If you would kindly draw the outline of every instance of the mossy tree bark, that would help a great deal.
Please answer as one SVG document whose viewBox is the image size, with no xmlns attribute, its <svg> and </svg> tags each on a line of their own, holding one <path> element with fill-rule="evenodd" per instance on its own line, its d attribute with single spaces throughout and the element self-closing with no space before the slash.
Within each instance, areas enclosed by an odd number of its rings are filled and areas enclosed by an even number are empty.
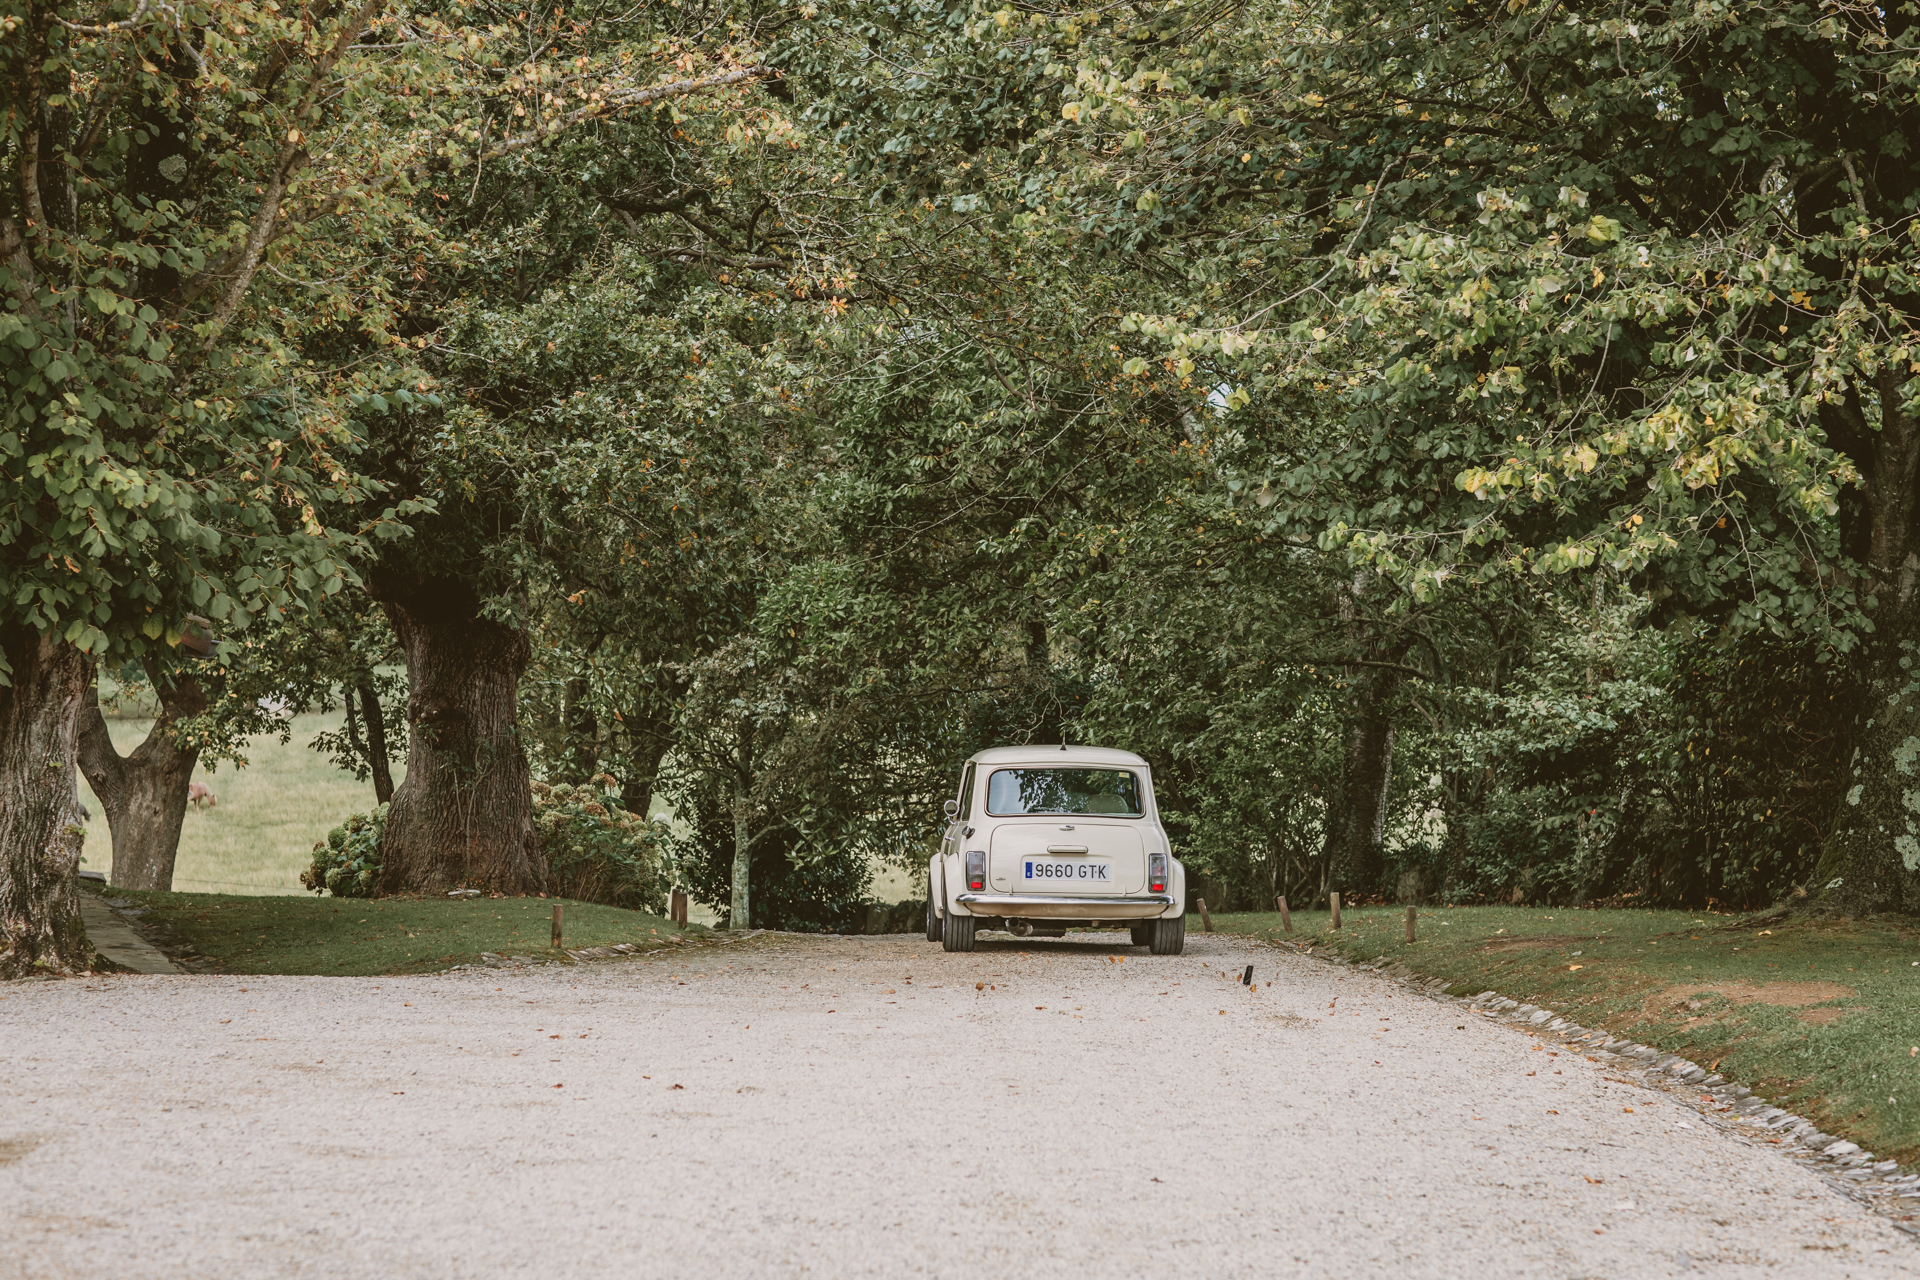
<svg viewBox="0 0 1920 1280">
<path fill-rule="evenodd" d="M 750 835 L 751 804 L 746 780 L 736 779 L 732 807 L 734 834 L 734 851 L 728 924 L 730 928 L 742 929 L 751 927 L 750 902 L 750 860 L 753 841 Z"/>
<path fill-rule="evenodd" d="M 408 774 L 393 795 L 383 834 L 380 893 L 443 892 L 454 887 L 475 887 L 517 896 L 546 891 L 547 874 L 532 818 L 529 768 L 516 725 L 518 684 L 531 655 L 528 638 L 523 630 L 482 616 L 478 594 L 458 580 L 389 576 L 377 579 L 374 587 L 405 654 L 410 681 Z"/>
<path fill-rule="evenodd" d="M 178 722 L 205 713 L 209 699 L 201 683 L 192 677 L 170 682 L 148 669 L 162 710 L 143 742 L 127 757 L 120 756 L 112 744 L 108 727 L 98 704 L 97 686 L 89 684 L 80 721 L 79 764 L 105 811 L 112 839 L 111 883 L 117 888 L 169 891 L 199 747 L 183 745 L 174 731 Z"/>
<path fill-rule="evenodd" d="M 79 914 L 76 877 L 84 839 L 74 766 L 82 707 L 91 672 L 85 656 L 71 644 L 22 626 L 0 627 L 0 650 L 10 668 L 9 683 L 0 687 L 0 979 L 46 974 L 74 975 L 88 970 L 94 955 Z"/>
</svg>

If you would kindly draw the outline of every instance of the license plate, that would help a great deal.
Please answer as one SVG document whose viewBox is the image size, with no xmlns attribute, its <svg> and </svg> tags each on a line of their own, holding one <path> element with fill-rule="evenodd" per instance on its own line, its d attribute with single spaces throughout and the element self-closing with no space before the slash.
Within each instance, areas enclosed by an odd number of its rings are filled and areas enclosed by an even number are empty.
<svg viewBox="0 0 1920 1280">
<path fill-rule="evenodd" d="M 1023 859 L 1023 885 L 1028 886 L 1054 886 L 1112 887 L 1111 864 L 1076 858 L 1035 858 Z"/>
</svg>

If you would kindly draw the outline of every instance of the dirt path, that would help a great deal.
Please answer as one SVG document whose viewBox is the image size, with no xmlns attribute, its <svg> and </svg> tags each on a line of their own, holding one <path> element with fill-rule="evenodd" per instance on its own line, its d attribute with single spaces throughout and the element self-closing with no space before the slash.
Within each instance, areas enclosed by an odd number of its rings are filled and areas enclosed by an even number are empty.
<svg viewBox="0 0 1920 1280">
<path fill-rule="evenodd" d="M 949 955 L 916 938 L 832 942 L 776 938 L 628 962 L 400 979 L 129 977 L 0 987 L 0 1277 L 1260 1276 L 1913 1276 L 1920 1248 L 1772 1150 L 1710 1130 L 1674 1099 L 1607 1078 L 1619 1074 L 1360 972 L 1203 935 L 1178 959 L 1081 941 L 988 942 L 974 955 Z M 1253 994 L 1226 978 L 1249 962 L 1263 986 Z"/>
</svg>

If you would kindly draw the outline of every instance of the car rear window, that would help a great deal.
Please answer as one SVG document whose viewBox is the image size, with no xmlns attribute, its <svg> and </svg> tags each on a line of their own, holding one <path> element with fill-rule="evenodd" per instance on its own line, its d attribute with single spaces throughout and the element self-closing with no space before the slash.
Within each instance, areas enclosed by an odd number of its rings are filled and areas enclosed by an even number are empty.
<svg viewBox="0 0 1920 1280">
<path fill-rule="evenodd" d="M 1142 816 L 1141 795 L 1138 777 L 1130 770 L 1025 768 L 996 770 L 990 775 L 987 793 L 987 813 L 997 816 L 1014 816 L 1030 814 Z"/>
</svg>

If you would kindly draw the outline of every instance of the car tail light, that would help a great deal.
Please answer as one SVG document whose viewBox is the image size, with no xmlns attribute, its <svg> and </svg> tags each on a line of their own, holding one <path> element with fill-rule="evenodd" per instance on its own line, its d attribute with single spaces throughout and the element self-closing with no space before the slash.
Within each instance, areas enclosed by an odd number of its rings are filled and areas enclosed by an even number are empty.
<svg viewBox="0 0 1920 1280">
<path fill-rule="evenodd" d="M 965 856 L 966 860 L 966 878 L 968 889 L 976 891 L 985 889 L 985 870 L 986 856 L 984 851 L 968 851 Z"/>
<path fill-rule="evenodd" d="M 1148 857 L 1149 892 L 1166 892 L 1168 879 L 1168 855 L 1155 852 Z"/>
</svg>

